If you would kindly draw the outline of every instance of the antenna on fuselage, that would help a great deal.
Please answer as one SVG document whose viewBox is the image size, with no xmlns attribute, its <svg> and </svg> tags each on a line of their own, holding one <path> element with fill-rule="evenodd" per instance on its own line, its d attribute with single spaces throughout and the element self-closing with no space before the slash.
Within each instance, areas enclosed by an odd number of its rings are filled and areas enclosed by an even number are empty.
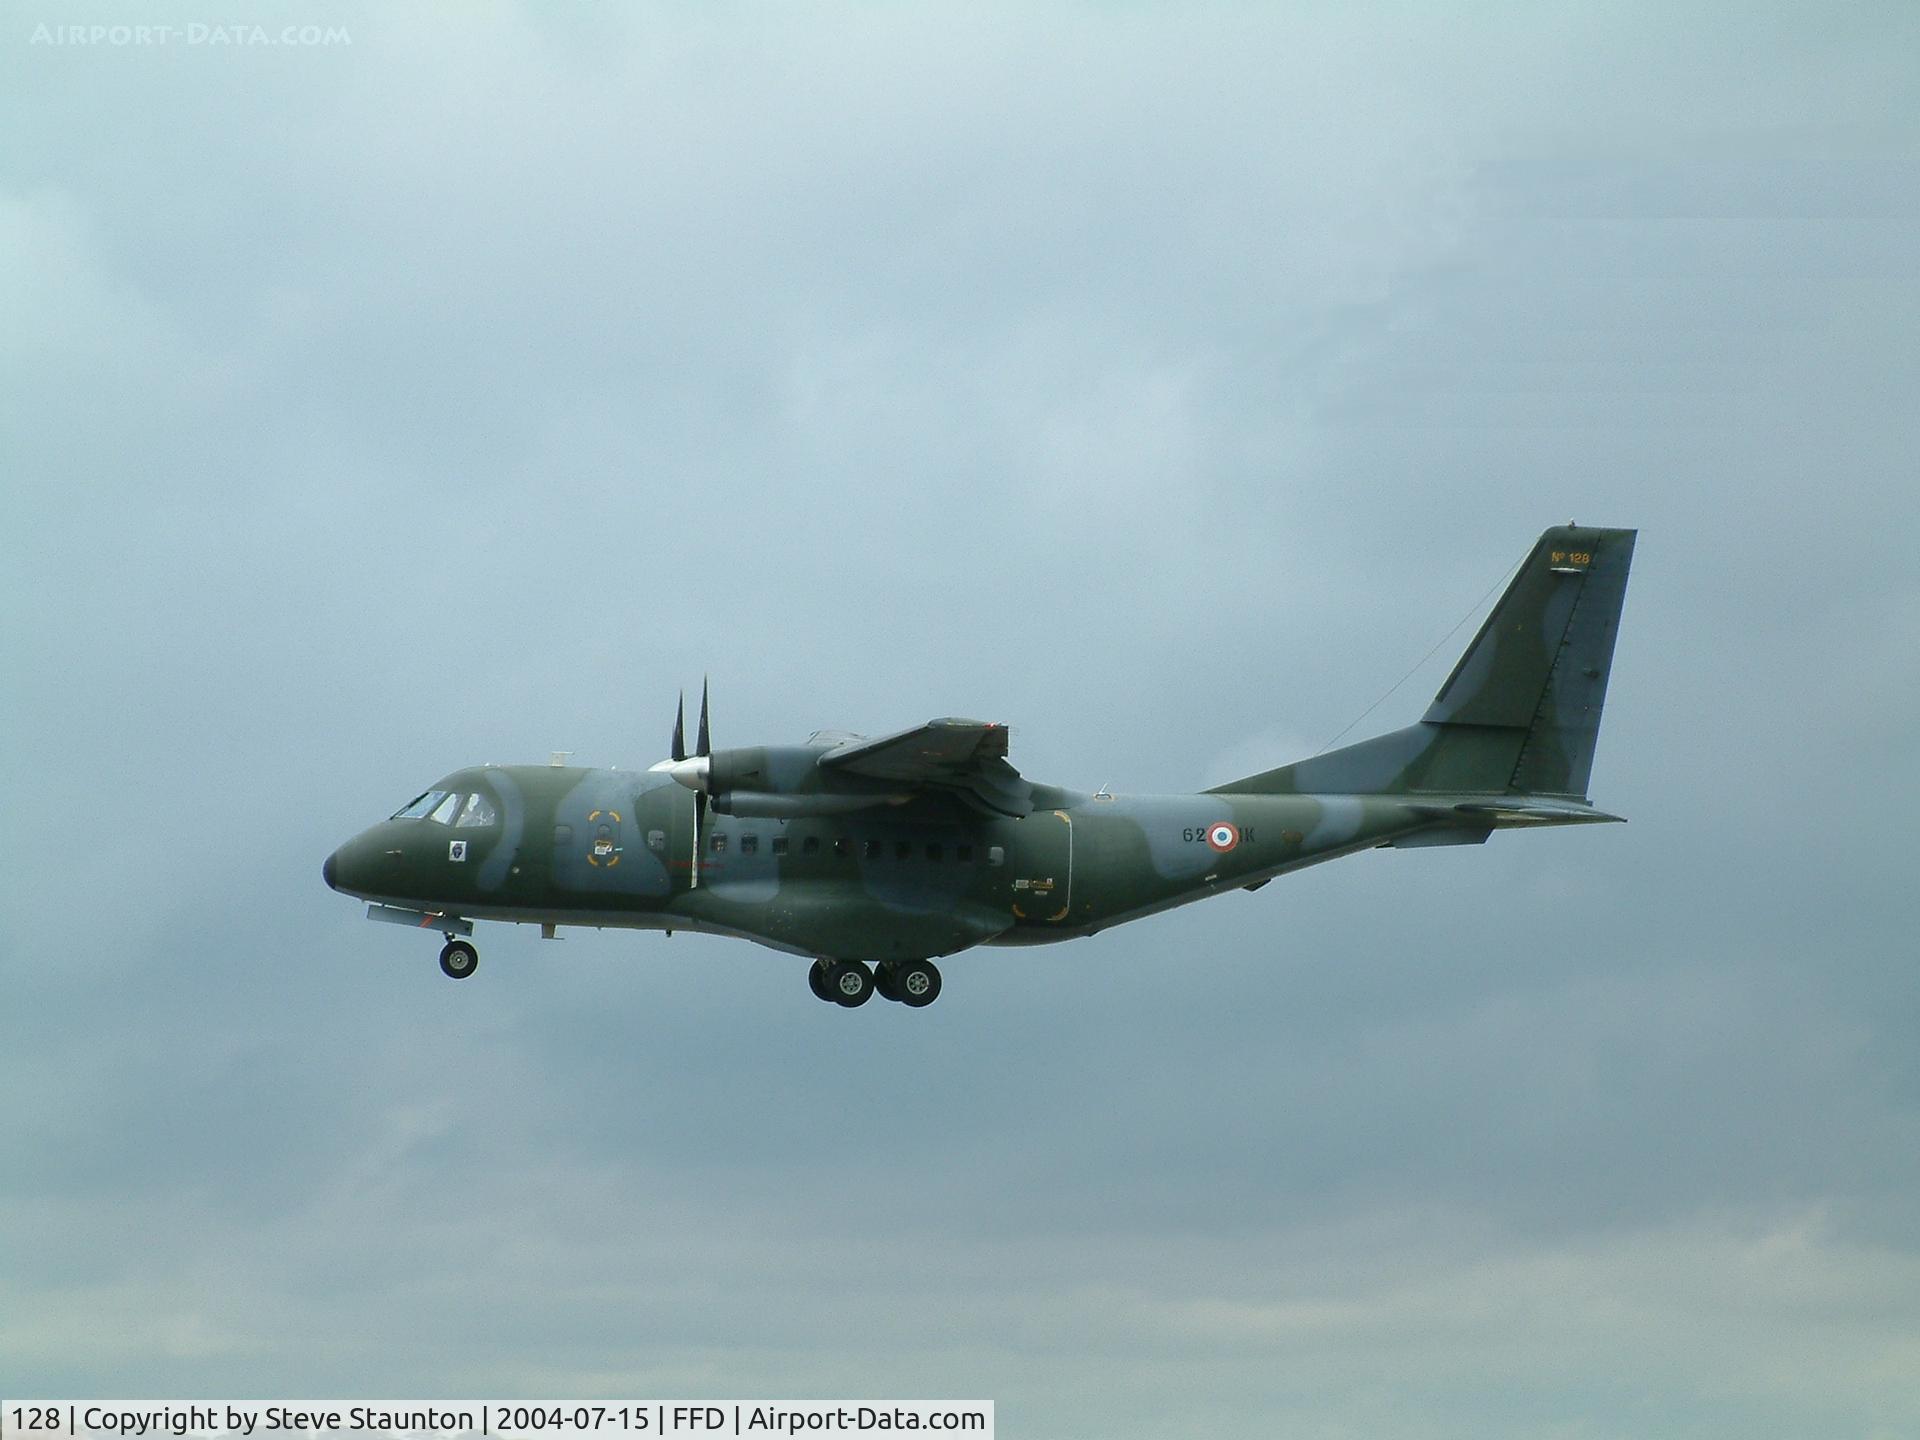
<svg viewBox="0 0 1920 1440">
<path fill-rule="evenodd" d="M 564 768 L 574 751 L 559 751 L 550 752 L 549 768 Z"/>
</svg>

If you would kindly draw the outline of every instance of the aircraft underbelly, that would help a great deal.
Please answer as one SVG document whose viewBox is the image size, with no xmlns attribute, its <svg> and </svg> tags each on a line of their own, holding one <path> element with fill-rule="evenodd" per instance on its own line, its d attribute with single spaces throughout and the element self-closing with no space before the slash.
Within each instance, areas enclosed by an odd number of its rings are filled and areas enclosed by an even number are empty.
<svg viewBox="0 0 1920 1440">
<path fill-rule="evenodd" d="M 780 948 L 831 958 L 888 960 L 936 958 L 986 941 L 1012 926 L 1015 918 L 976 901 L 945 898 L 923 907 L 890 903 L 856 886 L 832 882 L 788 882 L 764 898 L 731 897 L 720 885 L 684 895 L 676 906 L 692 918 L 717 924 Z"/>
</svg>

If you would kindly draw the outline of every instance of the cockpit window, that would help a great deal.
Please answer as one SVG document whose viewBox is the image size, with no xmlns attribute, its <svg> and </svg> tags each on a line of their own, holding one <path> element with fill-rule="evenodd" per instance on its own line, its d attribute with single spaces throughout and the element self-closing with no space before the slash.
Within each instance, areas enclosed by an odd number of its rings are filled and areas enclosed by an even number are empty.
<svg viewBox="0 0 1920 1440">
<path fill-rule="evenodd" d="M 446 798 L 447 792 L 434 790 L 421 794 L 392 816 L 391 819 L 418 819 L 426 815 Z"/>
<path fill-rule="evenodd" d="M 462 796 L 449 793 L 434 807 L 426 818 L 436 823 L 450 824 L 460 805 Z"/>
<path fill-rule="evenodd" d="M 480 827 L 491 826 L 497 822 L 496 808 L 486 795 L 477 792 L 467 796 L 454 823 L 456 828 Z"/>
</svg>

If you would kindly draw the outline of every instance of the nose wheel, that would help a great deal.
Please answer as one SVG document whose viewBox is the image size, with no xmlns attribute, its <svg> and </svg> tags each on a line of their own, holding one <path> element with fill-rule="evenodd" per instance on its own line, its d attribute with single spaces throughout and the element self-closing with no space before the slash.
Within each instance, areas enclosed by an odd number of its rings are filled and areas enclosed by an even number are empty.
<svg viewBox="0 0 1920 1440">
<path fill-rule="evenodd" d="M 477 967 L 477 949 L 464 940 L 450 940 L 440 953 L 439 961 L 441 969 L 449 978 L 462 979 L 470 977 Z"/>
</svg>

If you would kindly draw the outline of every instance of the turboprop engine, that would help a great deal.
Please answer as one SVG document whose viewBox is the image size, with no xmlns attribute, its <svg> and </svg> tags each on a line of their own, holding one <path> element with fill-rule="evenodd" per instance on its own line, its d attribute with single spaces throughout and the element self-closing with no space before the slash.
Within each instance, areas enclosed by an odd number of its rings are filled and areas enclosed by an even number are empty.
<svg viewBox="0 0 1920 1440">
<path fill-rule="evenodd" d="M 713 812 L 732 816 L 788 819 L 840 815 L 878 806 L 904 804 L 911 796 L 883 782 L 867 781 L 858 776 L 827 776 L 816 764 L 822 750 L 800 747 L 754 747 L 722 751 L 663 763 L 654 767 L 689 789 L 706 796 Z"/>
<path fill-rule="evenodd" d="M 670 756 L 651 768 L 694 792 L 696 850 L 708 810 L 724 815 L 778 819 L 836 816 L 883 806 L 899 806 L 933 793 L 988 815 L 1020 817 L 1033 812 L 1032 788 L 1006 761 L 1006 726 L 951 717 L 876 739 L 837 731 L 818 731 L 805 745 L 714 750 L 710 744 L 708 689 L 703 683 L 697 742 L 690 756 L 685 743 L 684 696 L 676 713 Z"/>
<path fill-rule="evenodd" d="M 911 796 L 890 783 L 854 774 L 827 774 L 817 762 L 833 745 L 739 748 L 713 751 L 710 741 L 708 694 L 703 683 L 696 753 L 687 756 L 684 738 L 684 700 L 676 716 L 670 758 L 651 767 L 697 794 L 701 809 L 731 816 L 786 819 L 838 815 L 879 806 L 905 803 Z"/>
</svg>

